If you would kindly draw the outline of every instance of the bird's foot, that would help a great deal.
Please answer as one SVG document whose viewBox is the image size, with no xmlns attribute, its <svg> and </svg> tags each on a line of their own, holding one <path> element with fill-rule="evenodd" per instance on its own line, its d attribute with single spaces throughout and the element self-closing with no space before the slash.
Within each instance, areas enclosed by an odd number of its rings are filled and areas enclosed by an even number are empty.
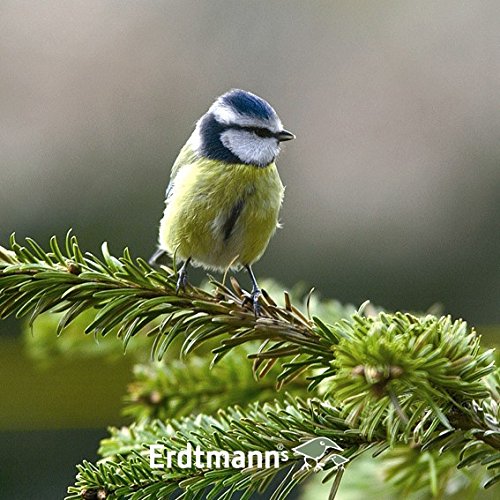
<svg viewBox="0 0 500 500">
<path fill-rule="evenodd" d="M 188 281 L 187 270 L 183 267 L 179 270 L 178 275 L 178 277 L 176 285 L 176 293 L 177 295 L 181 289 L 184 293 L 185 292 L 187 285 Z"/>
<path fill-rule="evenodd" d="M 304 459 L 304 463 L 300 470 L 309 470 L 311 467 L 311 465 L 305 460 Z"/>
<path fill-rule="evenodd" d="M 314 468 L 315 473 L 316 472 L 320 470 L 323 470 L 324 466 L 324 464 L 320 462 L 317 462 Z"/>
<path fill-rule="evenodd" d="M 255 317 L 256 318 L 260 316 L 261 308 L 260 310 L 259 298 L 261 294 L 261 291 L 259 287 L 252 269 L 250 265 L 247 265 L 246 268 L 249 274 L 252 284 L 252 289 L 250 297 L 244 299 L 243 304 L 249 301 L 251 301 Z"/>
<path fill-rule="evenodd" d="M 260 316 L 261 310 L 261 308 L 259 302 L 259 298 L 261 294 L 261 290 L 258 288 L 252 290 L 251 294 L 252 306 L 254 313 L 255 317 L 256 317 Z"/>
<path fill-rule="evenodd" d="M 260 316 L 261 310 L 261 308 L 259 302 L 259 298 L 261 295 L 261 290 L 258 288 L 253 288 L 250 294 L 246 296 L 243 300 L 242 305 L 246 305 L 247 303 L 251 303 L 255 317 L 256 317 Z"/>
<path fill-rule="evenodd" d="M 187 270 L 189 264 L 191 260 L 190 256 L 183 264 L 179 270 L 178 273 L 178 277 L 176 285 L 176 293 L 177 295 L 182 288 L 183 293 L 185 291 L 188 283 Z"/>
</svg>

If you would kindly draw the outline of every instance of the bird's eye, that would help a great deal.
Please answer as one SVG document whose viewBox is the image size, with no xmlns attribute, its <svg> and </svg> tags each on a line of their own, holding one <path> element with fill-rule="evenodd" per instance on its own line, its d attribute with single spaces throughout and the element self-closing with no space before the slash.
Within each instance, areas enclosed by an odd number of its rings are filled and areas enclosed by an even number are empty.
<svg viewBox="0 0 500 500">
<path fill-rule="evenodd" d="M 320 441 L 320 443 L 323 447 L 325 445 L 324 441 Z"/>
<path fill-rule="evenodd" d="M 273 137 L 274 135 L 271 131 L 265 128 L 261 128 L 257 127 L 251 129 L 258 137 L 266 138 Z"/>
</svg>

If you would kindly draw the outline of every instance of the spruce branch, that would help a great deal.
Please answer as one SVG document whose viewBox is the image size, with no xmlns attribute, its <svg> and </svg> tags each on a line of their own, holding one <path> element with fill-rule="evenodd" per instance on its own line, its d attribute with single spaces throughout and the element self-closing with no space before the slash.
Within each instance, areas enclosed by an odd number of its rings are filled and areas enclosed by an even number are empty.
<svg viewBox="0 0 500 500">
<path fill-rule="evenodd" d="M 141 363 L 134 366 L 134 380 L 129 384 L 124 407 L 123 414 L 132 417 L 134 421 L 155 419 L 166 420 L 198 413 L 213 415 L 220 409 L 236 404 L 243 405 L 253 402 L 264 402 L 283 399 L 286 395 L 283 391 L 276 393 L 274 379 L 279 375 L 280 367 L 275 364 L 266 378 L 256 379 L 247 357 L 256 348 L 251 344 L 231 350 L 220 363 L 210 369 L 205 358 L 201 356 L 193 355 L 184 360 L 172 359 L 165 363 L 157 362 Z M 307 397 L 307 381 L 302 377 L 298 377 L 286 387 L 289 395 Z"/>
<path fill-rule="evenodd" d="M 220 411 L 214 416 L 200 415 L 164 422 L 158 420 L 138 423 L 120 429 L 112 428 L 110 437 L 102 441 L 99 452 L 103 458 L 97 465 L 85 463 L 78 467 L 79 471 L 75 485 L 69 489 L 68 500 L 81 498 L 82 492 L 101 492 L 103 498 L 144 498 L 151 494 L 153 498 L 167 498 L 180 489 L 183 498 L 231 498 L 236 491 L 243 491 L 246 499 L 255 491 L 263 492 L 276 477 L 282 478 L 269 498 L 284 499 L 292 488 L 304 481 L 311 475 L 312 469 L 302 470 L 302 458 L 293 452 L 294 447 L 315 437 L 330 438 L 343 447 L 342 456 L 351 460 L 371 449 L 375 457 L 387 449 L 386 433 L 381 429 L 369 436 L 346 424 L 342 409 L 333 407 L 328 400 L 289 398 L 281 403 L 255 403 L 246 408 L 232 407 Z M 416 481 L 412 490 L 419 489 L 430 483 L 430 490 L 436 493 L 445 487 L 445 477 L 438 474 L 449 474 L 458 457 L 456 449 L 432 447 L 431 452 L 414 447 L 393 450 L 383 459 L 391 465 L 387 470 L 387 476 L 403 494 L 412 488 L 412 481 Z M 175 462 L 165 469 L 151 469 L 149 459 L 149 446 L 160 444 L 170 451 L 179 452 L 190 445 L 206 451 L 248 452 L 257 450 L 263 452 L 284 448 L 289 458 L 282 467 L 263 469 L 257 467 L 237 470 L 230 466 L 214 469 L 184 468 Z M 485 472 L 477 470 L 477 465 L 489 466 L 498 460 L 498 455 L 483 443 L 484 449 L 467 466 L 476 465 L 476 473 L 484 476 Z M 332 488 L 338 487 L 334 480 L 341 471 L 328 454 L 323 459 L 326 481 L 333 481 Z"/>
<path fill-rule="evenodd" d="M 266 404 L 255 403 L 244 409 L 236 406 L 220 411 L 216 417 L 201 415 L 171 421 L 167 424 L 157 421 L 136 424 L 129 428 L 111 429 L 111 437 L 102 442 L 100 453 L 104 458 L 97 466 L 87 463 L 80 466 L 75 486 L 70 488 L 67 500 L 80 499 L 83 491 L 101 491 L 105 498 L 144 498 L 148 494 L 155 498 L 167 498 L 180 487 L 184 499 L 201 498 L 201 494 L 207 494 L 207 498 L 230 498 L 235 491 L 244 491 L 244 498 L 249 498 L 254 491 L 265 491 L 271 481 L 283 471 L 280 484 L 276 487 L 271 498 L 278 500 L 285 498 L 292 488 L 306 479 L 313 471 L 302 469 L 303 458 L 293 452 L 292 448 L 316 436 L 332 438 L 345 449 L 343 456 L 352 457 L 359 452 L 377 444 L 376 438 L 370 441 L 355 432 L 349 432 L 338 410 L 318 399 L 303 400 L 295 398 L 282 403 Z M 162 444 L 169 450 L 178 451 L 185 449 L 190 444 L 193 448 L 197 446 L 206 451 L 224 450 L 229 452 L 272 451 L 282 448 L 290 457 L 282 466 L 262 469 L 256 467 L 237 470 L 229 466 L 210 470 L 195 468 L 183 468 L 174 462 L 170 468 L 151 470 L 149 460 L 149 445 Z M 334 462 L 328 455 L 323 458 L 325 472 L 332 478 L 339 472 Z"/>
<path fill-rule="evenodd" d="M 265 291 L 261 316 L 257 319 L 245 302 L 246 293 L 233 278 L 232 289 L 213 280 L 216 292 L 212 294 L 202 289 L 190 286 L 185 294 L 176 294 L 175 273 L 165 266 L 160 270 L 154 269 L 141 259 L 132 259 L 127 248 L 119 259 L 110 255 L 105 243 L 102 247 L 102 259 L 80 250 L 76 237 L 68 233 L 64 254 L 54 236 L 50 241 L 51 252 L 46 252 L 32 239 L 26 238 L 26 246 L 21 246 L 11 236 L 11 251 L 2 249 L 0 265 L 0 318 L 11 316 L 28 317 L 30 325 L 43 312 L 65 312 L 56 328 L 59 335 L 77 317 L 88 309 L 98 309 L 95 317 L 84 332 L 104 336 L 113 331 L 126 347 L 134 335 L 142 331 L 152 338 L 152 351 L 154 358 L 160 360 L 177 338 L 182 339 L 181 355 L 185 356 L 201 345 L 222 337 L 220 344 L 214 351 L 216 362 L 235 346 L 253 341 L 261 341 L 261 348 L 253 355 L 255 372 L 263 376 L 278 359 L 294 357 L 294 362 L 281 372 L 279 384 L 288 383 L 302 373 L 307 366 L 326 367 L 332 359 L 330 344 L 319 332 L 317 324 L 293 305 L 285 292 L 286 307 L 280 307 Z"/>
<path fill-rule="evenodd" d="M 488 474 L 485 468 L 478 466 L 471 467 L 467 470 L 457 468 L 457 464 L 460 460 L 457 452 L 453 450 L 444 452 L 435 449 L 428 451 L 423 451 L 418 447 L 407 447 L 399 446 L 384 455 L 382 462 L 383 473 L 386 481 L 393 485 L 397 490 L 401 498 L 408 498 L 419 493 L 425 497 L 441 498 L 446 497 L 446 491 L 460 490 L 462 498 L 475 498 L 481 484 L 488 481 Z"/>
<path fill-rule="evenodd" d="M 381 313 L 374 317 L 362 317 L 354 314 L 351 320 L 342 320 L 331 327 L 332 334 L 341 339 L 334 349 L 335 359 L 330 370 L 331 378 L 327 381 L 330 393 L 334 394 L 337 401 L 343 403 L 349 421 L 368 434 L 381 425 L 385 426 L 393 444 L 402 439 L 426 440 L 439 425 L 448 429 L 452 428 L 447 414 L 456 419 L 455 415 L 465 415 L 470 402 L 492 397 L 491 389 L 484 383 L 484 378 L 495 371 L 493 350 L 481 351 L 479 337 L 461 320 L 452 321 L 448 316 L 440 318 L 428 315 L 420 318 L 409 314 L 398 313 L 392 314 Z"/>
<path fill-rule="evenodd" d="M 285 292 L 283 307 L 266 292 L 258 319 L 245 301 L 247 294 L 233 278 L 229 287 L 212 279 L 214 293 L 192 286 L 177 296 L 175 272 L 166 266 L 157 271 L 141 259 L 132 259 L 127 249 L 120 258 L 112 257 L 104 243 L 101 258 L 81 251 L 76 238 L 68 233 L 63 251 L 54 237 L 50 242 L 50 252 L 28 238 L 24 247 L 11 238 L 11 250 L 0 248 L 0 318 L 12 315 L 29 318 L 30 323 L 44 312 L 63 312 L 56 331 L 60 334 L 78 317 L 91 310 L 85 332 L 99 336 L 116 335 L 126 347 L 135 335 L 151 339 L 153 357 L 159 361 L 176 344 L 182 357 L 203 346 L 213 349 L 213 365 L 228 354 L 241 362 L 245 356 L 253 360 L 252 373 L 258 379 L 266 376 L 280 386 L 308 382 L 307 388 L 274 405 L 258 402 L 246 407 L 231 406 L 234 401 L 226 400 L 227 409 L 210 416 L 214 408 L 201 408 L 202 413 L 177 420 L 171 417 L 191 411 L 181 390 L 174 394 L 172 384 L 160 386 L 165 395 L 180 397 L 182 405 L 161 415 L 167 422 L 156 420 L 113 431 L 111 439 L 104 442 L 101 451 L 104 457 L 97 465 L 83 463 L 70 498 L 124 497 L 136 498 L 168 496 L 179 484 L 185 498 L 197 498 L 208 490 L 212 498 L 227 498 L 240 489 L 246 498 L 257 489 L 265 489 L 279 470 L 252 468 L 236 472 L 231 468 L 205 471 L 176 468 L 160 471 L 149 467 L 145 446 L 159 442 L 177 451 L 189 443 L 199 443 L 204 450 L 273 450 L 280 443 L 288 450 L 314 436 L 331 437 L 345 449 L 343 455 L 351 459 L 374 445 L 378 453 L 402 443 L 421 453 L 455 453 L 459 467 L 481 466 L 489 472 L 488 487 L 500 480 L 500 441 L 498 375 L 491 350 L 482 350 L 479 336 L 464 321 L 430 315 L 373 311 L 368 304 L 344 319 L 314 316 L 308 307 L 301 311 Z M 295 470 L 293 458 L 273 498 L 284 498 L 293 486 L 308 477 L 306 471 Z M 164 374 L 180 381 L 182 366 L 174 364 L 153 374 L 145 374 L 142 389 L 149 390 Z M 330 480 L 336 474 L 335 463 L 324 467 Z M 332 483 L 335 492 L 341 477 L 340 473 Z M 248 349 L 240 359 L 235 353 L 244 348 Z M 311 398 L 303 401 L 297 394 L 309 394 Z M 150 410 L 135 407 L 135 417 L 141 412 Z"/>
</svg>

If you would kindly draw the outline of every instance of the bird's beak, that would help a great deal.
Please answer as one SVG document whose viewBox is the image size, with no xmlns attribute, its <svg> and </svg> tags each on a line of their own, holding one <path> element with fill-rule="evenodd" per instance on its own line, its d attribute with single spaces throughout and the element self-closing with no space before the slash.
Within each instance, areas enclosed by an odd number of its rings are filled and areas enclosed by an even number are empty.
<svg viewBox="0 0 500 500">
<path fill-rule="evenodd" d="M 279 142 L 288 141 L 294 139 L 295 139 L 295 135 L 292 133 L 286 130 L 283 130 L 279 132 L 277 136 Z"/>
<path fill-rule="evenodd" d="M 336 443 L 332 443 L 332 445 L 327 445 L 327 449 L 328 448 L 334 449 L 339 451 L 343 451 L 343 448 L 342 448 L 338 445 Z"/>
</svg>

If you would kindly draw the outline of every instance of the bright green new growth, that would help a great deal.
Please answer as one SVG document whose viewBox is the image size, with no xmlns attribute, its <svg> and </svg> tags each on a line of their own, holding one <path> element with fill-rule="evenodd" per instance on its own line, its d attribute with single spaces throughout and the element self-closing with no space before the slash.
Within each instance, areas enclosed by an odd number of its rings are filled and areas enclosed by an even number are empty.
<svg viewBox="0 0 500 500">
<path fill-rule="evenodd" d="M 481 350 L 479 337 L 462 321 L 446 317 L 379 312 L 367 304 L 356 310 L 317 303 L 309 296 L 303 309 L 294 306 L 287 293 L 282 307 L 264 292 L 261 316 L 256 319 L 250 306 L 242 304 L 245 294 L 234 279 L 231 288 L 213 281 L 214 293 L 192 287 L 176 296 L 175 272 L 165 267 L 157 271 L 141 259 L 132 259 L 127 249 L 119 260 L 110 255 L 105 244 L 102 258 L 82 253 L 75 236 L 67 235 L 64 251 L 52 237 L 48 253 L 30 238 L 24 247 L 11 238 L 11 250 L 0 248 L 0 319 L 12 315 L 29 318 L 30 325 L 42 312 L 61 312 L 56 332 L 63 335 L 68 325 L 86 319 L 85 332 L 100 336 L 111 334 L 121 339 L 124 346 L 139 341 L 150 344 L 153 358 L 159 360 L 178 353 L 184 361 L 144 362 L 136 368 L 136 381 L 128 391 L 126 413 L 138 420 L 127 429 L 112 429 L 110 438 L 102 442 L 100 463 L 83 463 L 68 498 L 166 498 L 174 492 L 184 498 L 229 498 L 238 490 L 247 498 L 255 491 L 268 491 L 271 499 L 284 499 L 296 485 L 317 473 L 302 468 L 303 460 L 291 450 L 315 436 L 330 438 L 343 448 L 342 456 L 349 458 L 345 473 L 357 465 L 354 459 L 368 449 L 399 464 L 386 472 L 401 493 L 424 487 L 434 495 L 442 494 L 453 468 L 475 467 L 488 488 L 500 479 L 500 439 L 498 393 L 499 374 L 491 351 Z M 150 469 L 147 446 L 160 442 L 170 450 L 182 450 L 188 442 L 205 450 L 276 450 L 283 446 L 291 458 L 278 469 L 184 469 L 175 465 L 169 469 Z M 331 497 L 336 493 L 344 469 L 335 469 L 331 451 L 323 458 L 326 482 L 332 480 Z M 212 357 L 213 371 L 207 371 L 207 355 Z M 289 393 L 275 392 L 285 385 Z"/>
</svg>

